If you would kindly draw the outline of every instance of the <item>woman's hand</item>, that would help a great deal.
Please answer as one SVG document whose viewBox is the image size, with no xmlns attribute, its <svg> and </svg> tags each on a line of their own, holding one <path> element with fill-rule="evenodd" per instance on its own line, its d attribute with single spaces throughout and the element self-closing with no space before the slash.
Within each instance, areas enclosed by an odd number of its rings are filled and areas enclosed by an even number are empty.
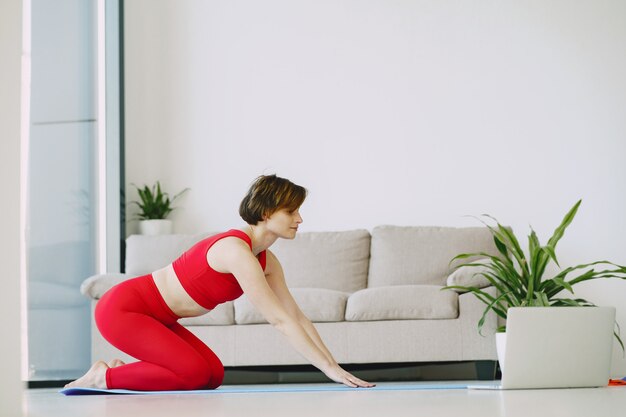
<svg viewBox="0 0 626 417">
<path fill-rule="evenodd" d="M 328 369 L 323 372 L 332 380 L 336 382 L 341 383 L 353 388 L 368 388 L 373 387 L 376 385 L 362 380 L 356 377 L 343 369 L 339 365 L 335 364 Z"/>
</svg>

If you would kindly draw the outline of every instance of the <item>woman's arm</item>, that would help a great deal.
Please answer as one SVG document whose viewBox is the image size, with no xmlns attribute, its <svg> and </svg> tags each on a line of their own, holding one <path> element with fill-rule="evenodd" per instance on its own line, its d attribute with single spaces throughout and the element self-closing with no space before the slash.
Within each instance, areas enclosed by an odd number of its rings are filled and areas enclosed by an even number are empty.
<svg viewBox="0 0 626 417">
<path fill-rule="evenodd" d="M 285 282 L 282 266 L 274 254 L 268 250 L 267 253 L 266 277 L 268 284 L 288 313 L 297 320 L 317 346 L 325 355 L 332 364 L 338 364 L 331 353 L 325 345 L 315 327 L 305 314 L 301 310 L 295 301 Z"/>
<path fill-rule="evenodd" d="M 220 272 L 227 272 L 232 273 L 251 302 L 269 323 L 285 335 L 294 348 L 315 366 L 324 371 L 333 365 L 310 338 L 300 324 L 289 315 L 269 286 L 257 259 L 253 255 L 245 242 L 237 238 L 225 238 L 215 243 L 207 255 L 207 259 L 212 268 Z"/>
<path fill-rule="evenodd" d="M 296 318 L 292 317 L 269 285 L 264 273 L 256 259 L 245 242 L 237 238 L 225 238 L 215 243 L 207 255 L 207 259 L 212 268 L 220 272 L 230 272 L 235 276 L 244 292 L 252 303 L 268 322 L 283 334 L 294 348 L 312 364 L 333 380 L 353 387 L 369 385 L 344 371 L 320 349 L 305 329 Z"/>
<path fill-rule="evenodd" d="M 340 367 L 321 338 L 315 327 L 305 314 L 301 310 L 294 299 L 286 284 L 282 267 L 274 254 L 268 250 L 267 252 L 266 279 L 269 286 L 287 311 L 290 316 L 295 318 L 320 350 L 333 365 L 334 371 L 349 381 L 355 381 L 357 385 L 363 387 L 370 387 L 375 385 L 359 379 L 348 373 Z"/>
</svg>

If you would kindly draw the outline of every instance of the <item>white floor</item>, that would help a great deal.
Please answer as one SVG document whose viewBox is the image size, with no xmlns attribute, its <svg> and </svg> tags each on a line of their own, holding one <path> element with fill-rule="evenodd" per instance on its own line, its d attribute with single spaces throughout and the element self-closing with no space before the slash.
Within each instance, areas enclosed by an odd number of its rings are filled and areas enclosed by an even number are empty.
<svg viewBox="0 0 626 417">
<path fill-rule="evenodd" d="M 112 395 L 67 397 L 58 393 L 58 389 L 31 389 L 24 392 L 25 416 L 65 417 L 84 416 L 94 417 L 159 416 L 178 417 L 211 416 L 245 417 L 264 416 L 279 417 L 334 416 L 349 417 L 386 416 L 399 417 L 403 416 L 482 417 L 500 416 L 513 417 L 545 416 L 590 417 L 613 417 L 624 414 L 626 410 L 626 386 L 601 388 L 504 391 L 483 391 L 451 389 L 396 391 L 346 391 L 243 393 L 167 395 Z M 458 385 L 463 382 L 444 382 L 440 384 Z M 382 382 L 381 386 L 394 384 Z M 434 382 L 424 382 L 430 386 Z"/>
</svg>

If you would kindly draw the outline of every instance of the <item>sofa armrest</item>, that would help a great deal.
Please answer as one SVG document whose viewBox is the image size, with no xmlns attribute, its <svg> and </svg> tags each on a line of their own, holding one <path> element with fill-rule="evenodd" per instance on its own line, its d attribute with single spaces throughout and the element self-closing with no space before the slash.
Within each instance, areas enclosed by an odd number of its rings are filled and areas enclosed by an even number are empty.
<svg viewBox="0 0 626 417">
<path fill-rule="evenodd" d="M 114 286 L 134 276 L 135 275 L 120 273 L 108 273 L 106 274 L 102 274 L 94 275 L 86 279 L 81 285 L 80 290 L 82 294 L 92 299 L 97 300 L 101 298 L 104 293 Z"/>
<path fill-rule="evenodd" d="M 447 277 L 446 284 L 448 286 L 456 286 L 473 287 L 481 289 L 486 287 L 491 286 L 491 282 L 483 275 L 486 273 L 493 272 L 486 266 L 482 266 L 487 264 L 489 260 L 483 259 L 471 262 L 475 265 L 466 265 L 458 268 Z M 453 290 L 459 293 L 464 293 L 468 291 L 454 288 Z"/>
</svg>

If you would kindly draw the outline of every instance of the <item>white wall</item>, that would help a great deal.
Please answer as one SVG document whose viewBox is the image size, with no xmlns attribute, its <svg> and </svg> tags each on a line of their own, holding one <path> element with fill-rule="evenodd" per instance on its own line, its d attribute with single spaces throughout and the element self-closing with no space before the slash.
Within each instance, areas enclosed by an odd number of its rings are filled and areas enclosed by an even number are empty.
<svg viewBox="0 0 626 417">
<path fill-rule="evenodd" d="M 558 249 L 564 266 L 604 258 L 626 265 L 626 193 L 626 77 L 626 27 L 623 23 L 626 3 L 616 0 L 501 2 L 489 1 L 315 0 L 294 2 L 288 0 L 196 1 L 136 0 L 126 3 L 126 183 L 144 184 L 159 180 L 173 193 L 185 187 L 192 187 L 173 216 L 178 233 L 218 230 L 239 224 L 237 206 L 251 180 L 259 174 L 276 172 L 308 187 L 311 195 L 303 208 L 304 230 L 370 229 L 377 224 L 476 226 L 476 221 L 462 216 L 490 212 L 525 236 L 531 223 L 545 241 L 570 207 L 582 197 L 582 208 Z M 605 282 L 587 286 L 581 293 L 599 304 L 619 305 L 619 320 L 626 329 L 626 282 Z M 626 375 L 626 361 L 618 351 L 614 363 L 615 374 Z"/>
<path fill-rule="evenodd" d="M 0 356 L 2 360 L 2 371 L 0 375 L 0 415 L 22 416 L 21 403 L 22 386 L 20 382 L 21 311 L 20 294 L 20 214 L 20 101 L 22 43 L 22 0 L 3 0 L 0 4 L 0 57 L 2 57 L 2 69 L 0 75 L 0 186 L 2 192 L 2 214 L 0 218 L 0 265 L 2 265 L 2 301 L 0 305 L 0 317 L 3 317 L 2 324 L 3 339 L 0 345 Z"/>
</svg>

